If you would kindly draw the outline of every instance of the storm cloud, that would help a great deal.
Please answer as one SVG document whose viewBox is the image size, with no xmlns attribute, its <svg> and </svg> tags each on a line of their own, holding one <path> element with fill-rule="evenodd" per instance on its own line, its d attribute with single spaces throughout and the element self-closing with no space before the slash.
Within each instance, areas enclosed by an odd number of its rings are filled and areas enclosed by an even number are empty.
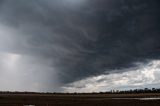
<svg viewBox="0 0 160 106">
<path fill-rule="evenodd" d="M 160 9 L 158 0 L 85 0 L 14 0 L 14 1 L 8 0 L 0 0 L 0 50 L 1 54 L 0 59 L 1 66 L 0 74 L 6 72 L 6 63 L 10 63 L 10 58 L 4 58 L 4 55 L 19 55 L 17 66 L 9 70 L 17 70 L 15 76 L 18 74 L 24 77 L 19 79 L 31 78 L 31 81 L 22 81 L 23 83 L 28 82 L 26 83 L 35 82 L 38 86 L 37 81 L 42 83 L 40 88 L 48 82 L 48 88 L 39 89 L 42 90 L 55 91 L 66 84 L 80 80 L 88 77 L 100 75 L 108 73 L 108 74 L 118 72 L 130 71 L 125 69 L 135 68 L 138 67 L 136 63 L 140 62 L 145 64 L 152 60 L 159 59 L 160 47 L 160 20 Z M 7 73 L 2 76 L 10 76 L 15 75 Z M 28 73 L 27 77 L 23 76 L 24 73 Z M 23 84 L 19 84 L 19 86 L 23 86 Z M 4 63 L 3 59 L 6 59 Z M 19 69 L 15 68 L 19 66 Z"/>
</svg>

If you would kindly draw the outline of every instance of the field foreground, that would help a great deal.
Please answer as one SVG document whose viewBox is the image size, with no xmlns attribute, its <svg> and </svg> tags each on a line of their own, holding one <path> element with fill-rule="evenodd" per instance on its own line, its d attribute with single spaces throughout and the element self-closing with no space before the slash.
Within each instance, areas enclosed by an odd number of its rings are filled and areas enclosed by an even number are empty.
<svg viewBox="0 0 160 106">
<path fill-rule="evenodd" d="M 143 94 L 0 94 L 0 106 L 160 106 L 160 99 L 144 99 L 147 98 L 155 98 L 160 97 L 160 93 L 147 93 Z"/>
</svg>

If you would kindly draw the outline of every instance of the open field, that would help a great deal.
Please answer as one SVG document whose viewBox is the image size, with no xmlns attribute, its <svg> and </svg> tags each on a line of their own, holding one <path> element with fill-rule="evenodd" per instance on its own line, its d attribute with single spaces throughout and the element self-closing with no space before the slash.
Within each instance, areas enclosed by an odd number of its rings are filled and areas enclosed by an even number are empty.
<svg viewBox="0 0 160 106">
<path fill-rule="evenodd" d="M 146 100 L 141 100 L 138 98 L 143 98 L 160 97 L 160 95 L 159 93 L 155 94 L 156 93 L 147 93 L 143 94 L 0 94 L 0 106 L 160 106 L 160 99 Z"/>
</svg>

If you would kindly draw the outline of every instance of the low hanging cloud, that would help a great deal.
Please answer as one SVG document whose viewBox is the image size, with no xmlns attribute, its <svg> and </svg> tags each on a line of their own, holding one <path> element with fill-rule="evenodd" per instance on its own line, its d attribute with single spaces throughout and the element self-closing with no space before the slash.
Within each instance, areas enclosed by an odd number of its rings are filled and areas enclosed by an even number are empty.
<svg viewBox="0 0 160 106">
<path fill-rule="evenodd" d="M 122 73 L 104 74 L 92 77 L 89 77 L 85 79 L 78 81 L 72 83 L 67 85 L 64 87 L 63 88 L 65 92 L 95 92 L 115 90 L 121 90 L 132 89 L 150 87 L 148 88 L 156 87 L 160 87 L 160 60 L 153 60 L 146 64 L 140 63 L 138 63 L 138 68 L 134 69 L 135 68 L 126 69 L 127 71 Z M 115 70 L 118 71 L 119 73 L 119 70 Z"/>
<path fill-rule="evenodd" d="M 119 1 L 115 0 L 47 0 L 13 0 L 15 1 L 7 0 L 1 0 L 0 5 L 0 62 L 5 59 L 5 63 L 0 66 L 4 69 L 0 71 L 0 76 L 6 69 L 6 63 L 10 64 L 10 58 L 4 58 L 4 55 L 12 54 L 20 56 L 17 63 L 13 65 L 14 67 L 19 66 L 24 68 L 22 69 L 11 69 L 23 77 L 23 73 L 28 73 L 30 77 L 35 78 L 29 82 L 34 82 L 43 79 L 40 89 L 44 86 L 47 81 L 49 83 L 46 91 L 52 91 L 55 87 L 56 91 L 61 91 L 61 86 L 73 82 L 93 76 L 101 75 L 104 73 L 108 73 L 113 74 L 117 68 L 118 73 L 128 72 L 127 68 L 136 68 L 135 63 L 139 62 L 146 63 L 148 59 L 159 59 L 160 47 L 159 40 L 160 42 L 159 10 L 159 1 L 155 0 L 136 0 L 132 1 L 122 0 Z M 3 81 L 7 77 L 13 76 L 8 73 L 3 75 Z M 15 87 L 20 88 L 25 85 L 21 83 Z M 34 71 L 36 71 L 39 76 L 34 76 Z M 33 72 L 27 71 L 33 68 Z M 15 81 L 19 80 L 16 76 Z M 8 88 L 11 84 L 7 84 Z"/>
</svg>

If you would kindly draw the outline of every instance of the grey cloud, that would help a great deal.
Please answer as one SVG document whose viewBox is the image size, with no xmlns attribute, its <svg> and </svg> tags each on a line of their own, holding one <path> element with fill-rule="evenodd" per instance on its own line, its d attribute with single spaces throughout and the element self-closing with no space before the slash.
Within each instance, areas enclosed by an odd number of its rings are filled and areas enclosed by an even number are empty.
<svg viewBox="0 0 160 106">
<path fill-rule="evenodd" d="M 139 64 L 138 67 L 139 68 L 129 68 L 125 69 L 126 71 L 126 72 L 107 74 L 103 74 L 96 76 L 86 78 L 63 86 L 64 91 L 67 92 L 97 92 L 104 91 L 117 90 L 115 89 L 122 90 L 130 89 L 143 88 L 147 87 L 150 88 L 155 87 L 159 87 L 160 80 L 159 82 L 160 77 L 159 76 L 160 72 L 158 67 L 160 66 L 160 61 L 158 60 L 153 60 L 149 62 L 144 64 L 144 63 Z"/>
<path fill-rule="evenodd" d="M 135 66 L 134 63 L 138 61 L 144 62 L 149 59 L 159 58 L 159 46 L 160 48 L 159 39 L 160 41 L 159 32 L 159 17 L 160 19 L 159 13 L 160 11 L 159 6 L 159 2 L 156 0 L 140 0 L 142 1 L 136 0 L 132 1 L 122 0 L 119 1 L 115 0 L 84 0 L 80 1 L 66 0 L 56 0 L 52 1 L 48 0 L 16 0 L 12 1 L 10 0 L 6 0 L 0 3 L 0 24 L 4 29 L 0 35 L 1 39 L 0 42 L 4 42 L 0 46 L 0 50 L 18 54 L 23 55 L 27 55 L 35 57 L 35 61 L 44 61 L 40 58 L 45 58 L 50 60 L 51 67 L 56 69 L 61 83 L 66 83 L 81 79 L 86 77 L 100 74 L 105 73 L 107 69 L 109 73 L 113 71 L 110 70 L 128 68 Z M 45 68 L 41 69 L 45 72 Z M 125 70 L 120 70 L 118 71 L 122 72 Z M 54 80 L 54 77 L 49 79 Z M 7 41 L 5 40 L 10 39 Z"/>
</svg>

